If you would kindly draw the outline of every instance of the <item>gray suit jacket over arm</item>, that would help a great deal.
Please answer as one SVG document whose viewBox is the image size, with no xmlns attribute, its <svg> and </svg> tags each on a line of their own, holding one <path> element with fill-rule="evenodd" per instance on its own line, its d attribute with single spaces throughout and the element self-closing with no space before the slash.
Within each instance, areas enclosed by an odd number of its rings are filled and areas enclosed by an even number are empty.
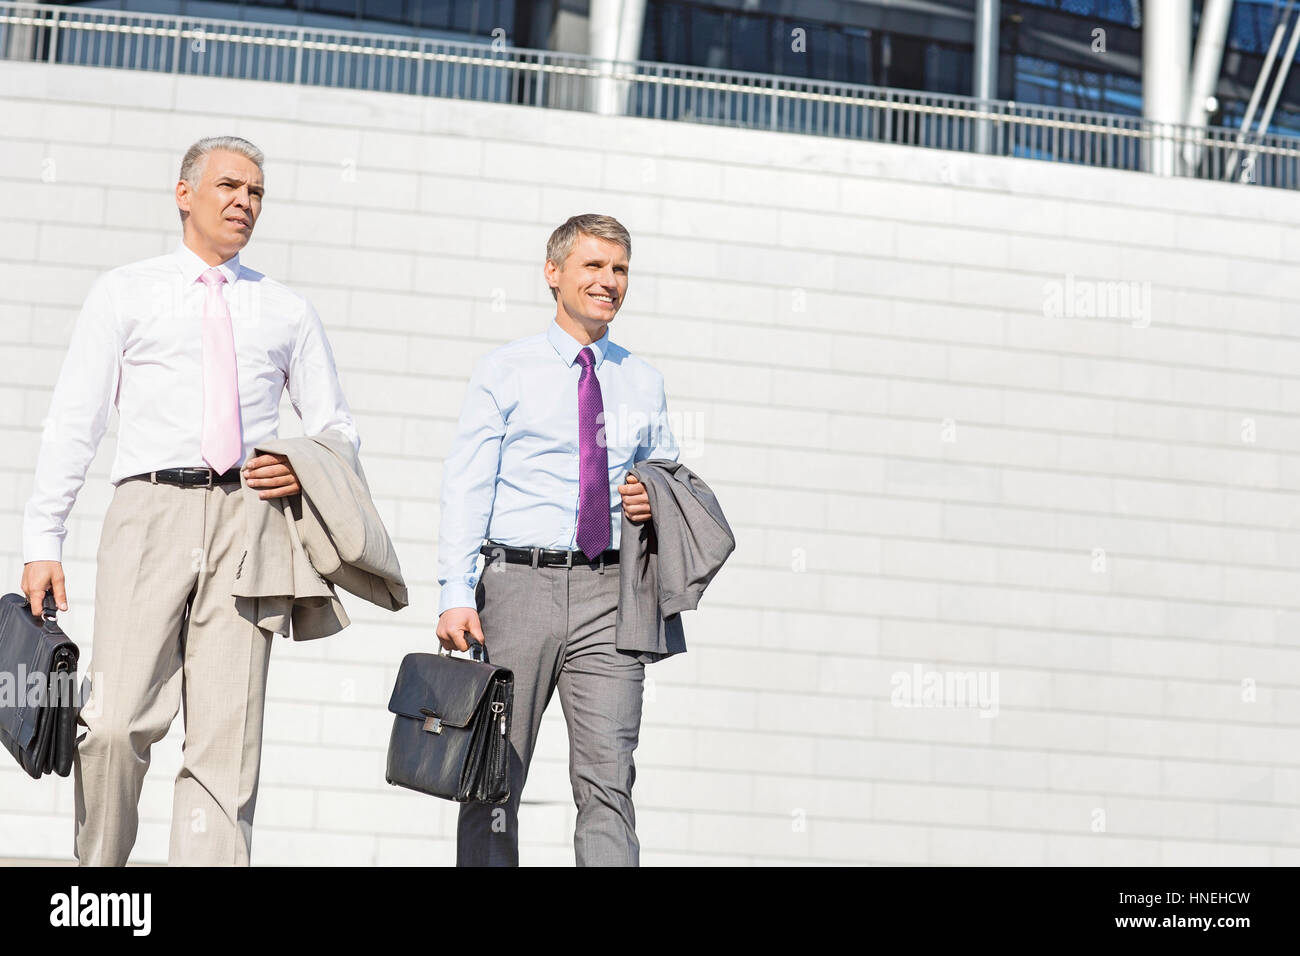
<svg viewBox="0 0 1300 956">
<path fill-rule="evenodd" d="M 651 520 L 633 524 L 624 513 L 621 528 L 620 555 L 620 590 L 615 639 L 617 650 L 636 652 L 645 663 L 686 651 L 681 611 L 696 608 L 702 594 L 735 547 L 735 539 L 715 495 L 703 481 L 686 466 L 668 459 L 650 459 L 639 462 L 629 471 L 645 486 L 651 509 Z"/>
</svg>

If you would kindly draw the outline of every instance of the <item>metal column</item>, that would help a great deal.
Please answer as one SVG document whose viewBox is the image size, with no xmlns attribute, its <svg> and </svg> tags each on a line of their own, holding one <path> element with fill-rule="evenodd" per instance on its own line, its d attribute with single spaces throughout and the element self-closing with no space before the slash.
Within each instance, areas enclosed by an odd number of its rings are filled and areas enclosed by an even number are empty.
<svg viewBox="0 0 1300 956">
<path fill-rule="evenodd" d="M 591 0 L 589 10 L 590 54 L 602 61 L 601 73 L 611 73 L 614 62 L 629 62 L 639 59 L 646 0 Z M 616 115 L 625 112 L 629 85 L 627 81 L 617 81 L 607 76 L 597 79 L 591 104 L 594 111 L 605 115 Z"/>
<path fill-rule="evenodd" d="M 977 0 L 975 20 L 973 96 L 980 101 L 980 109 L 988 109 L 988 101 L 996 100 L 998 89 L 1000 0 Z M 991 151 L 993 123 L 988 120 L 977 120 L 975 130 L 975 148 L 977 152 L 986 153 Z"/>
<path fill-rule="evenodd" d="M 1145 168 L 1153 174 L 1168 176 L 1179 173 L 1179 135 L 1186 113 L 1190 48 L 1191 0 L 1149 0 L 1142 4 L 1142 28 L 1143 114 L 1150 137 L 1146 142 Z"/>
<path fill-rule="evenodd" d="M 1186 112 L 1184 122 L 1190 135 L 1198 135 L 1204 131 L 1209 117 L 1214 110 L 1213 95 L 1218 83 L 1224 47 L 1233 5 L 1232 0 L 1205 0 L 1196 40 Z M 1199 144 L 1187 143 L 1183 151 L 1183 160 L 1186 172 L 1194 172 L 1199 165 L 1203 151 Z"/>
</svg>

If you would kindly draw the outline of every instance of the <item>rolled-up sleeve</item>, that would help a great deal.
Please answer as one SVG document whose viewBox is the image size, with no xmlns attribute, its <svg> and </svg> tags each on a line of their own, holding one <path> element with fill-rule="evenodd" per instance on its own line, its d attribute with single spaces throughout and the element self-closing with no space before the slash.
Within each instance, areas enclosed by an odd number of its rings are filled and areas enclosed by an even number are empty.
<svg viewBox="0 0 1300 956">
<path fill-rule="evenodd" d="M 111 277 L 106 275 L 95 281 L 74 324 L 71 341 L 53 391 L 48 413 L 44 421 L 32 494 L 25 508 L 23 526 L 23 562 L 44 560 L 60 561 L 67 532 L 66 522 L 107 426 L 111 411 L 116 404 L 120 382 L 122 357 L 118 317 Z"/>
<path fill-rule="evenodd" d="M 310 436 L 334 428 L 347 436 L 359 454 L 361 442 L 350 409 L 342 390 L 334 356 L 319 315 L 309 302 L 304 302 L 305 309 L 299 325 L 289 369 L 287 385 L 292 405 L 303 424 L 305 434 Z"/>
<path fill-rule="evenodd" d="M 438 578 L 441 586 L 438 614 L 455 607 L 476 608 L 475 593 L 478 551 L 487 533 L 492 512 L 505 428 L 504 416 L 492 389 L 492 368 L 486 357 L 477 363 L 471 374 L 451 450 L 443 465 L 438 543 Z"/>
</svg>

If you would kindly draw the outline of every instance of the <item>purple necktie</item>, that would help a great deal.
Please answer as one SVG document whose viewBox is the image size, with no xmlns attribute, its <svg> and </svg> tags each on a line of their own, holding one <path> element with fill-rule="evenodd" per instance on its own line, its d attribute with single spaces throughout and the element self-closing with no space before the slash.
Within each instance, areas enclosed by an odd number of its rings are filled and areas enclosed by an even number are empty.
<svg viewBox="0 0 1300 956">
<path fill-rule="evenodd" d="M 608 457 L 606 449 L 598 440 L 600 425 L 598 418 L 603 412 L 603 400 L 599 382 L 594 371 L 594 356 L 590 347 L 583 347 L 576 359 L 582 367 L 578 388 L 579 444 L 579 504 L 576 543 L 589 559 L 594 559 L 607 548 L 610 542 L 610 503 Z"/>
</svg>

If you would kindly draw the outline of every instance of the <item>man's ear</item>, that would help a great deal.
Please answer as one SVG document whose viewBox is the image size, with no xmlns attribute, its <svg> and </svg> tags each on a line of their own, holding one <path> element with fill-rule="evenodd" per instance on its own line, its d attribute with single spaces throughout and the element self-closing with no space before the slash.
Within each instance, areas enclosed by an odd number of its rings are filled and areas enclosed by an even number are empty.
<svg viewBox="0 0 1300 956">
<path fill-rule="evenodd" d="M 544 280 L 547 284 L 554 300 L 558 301 L 558 268 L 552 260 L 548 259 L 544 262 L 543 271 Z"/>
<path fill-rule="evenodd" d="M 175 190 L 175 196 L 178 209 L 184 214 L 189 214 L 192 194 L 189 183 L 183 179 L 178 181 Z"/>
</svg>

